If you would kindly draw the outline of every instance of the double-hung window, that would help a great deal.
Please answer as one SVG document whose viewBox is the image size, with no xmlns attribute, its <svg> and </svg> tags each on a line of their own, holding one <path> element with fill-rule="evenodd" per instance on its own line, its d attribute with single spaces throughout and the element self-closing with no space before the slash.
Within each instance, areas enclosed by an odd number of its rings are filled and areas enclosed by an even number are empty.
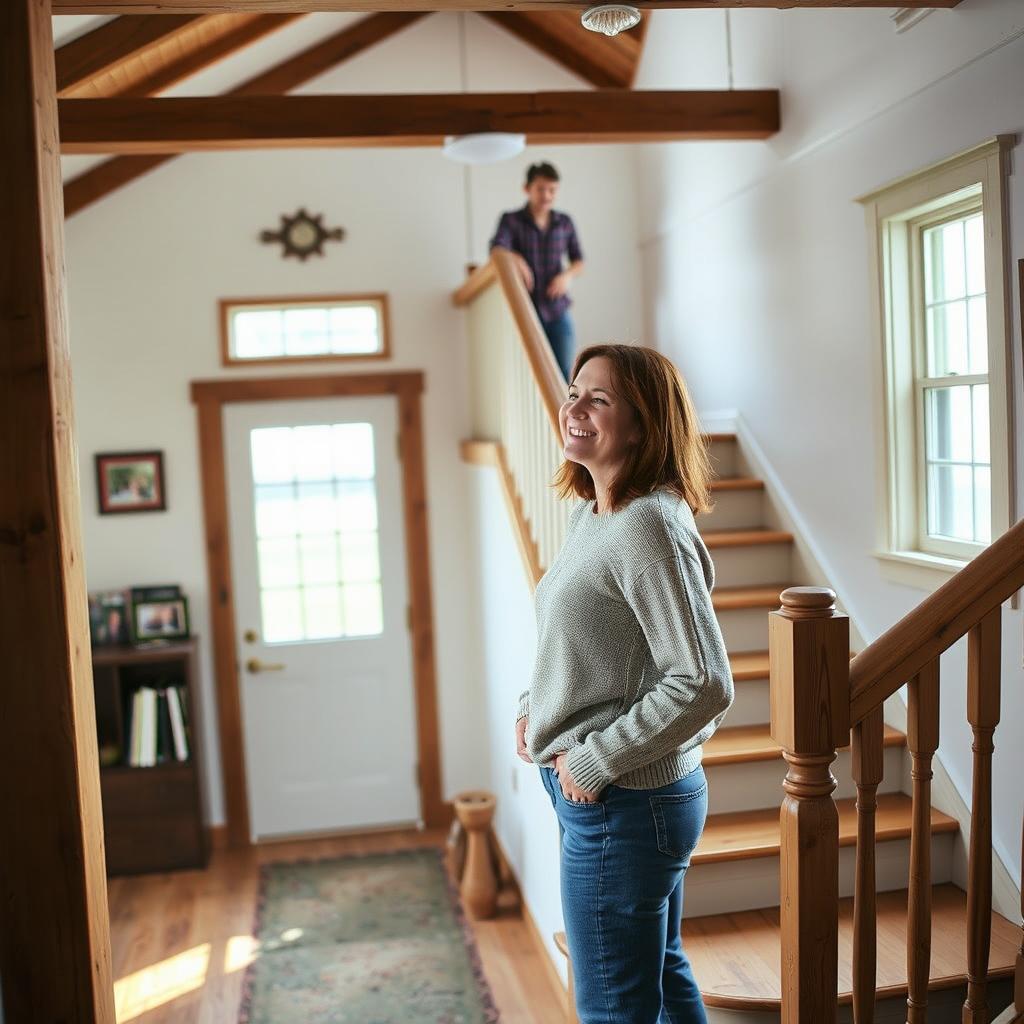
<svg viewBox="0 0 1024 1024">
<path fill-rule="evenodd" d="M 867 215 L 880 364 L 879 468 L 884 468 L 884 487 L 880 488 L 878 554 L 887 576 L 931 590 L 964 565 L 1013 522 L 1012 449 L 1007 259 L 1005 241 L 1006 205 L 1005 177 L 1011 137 L 1000 137 L 860 198 Z"/>
</svg>

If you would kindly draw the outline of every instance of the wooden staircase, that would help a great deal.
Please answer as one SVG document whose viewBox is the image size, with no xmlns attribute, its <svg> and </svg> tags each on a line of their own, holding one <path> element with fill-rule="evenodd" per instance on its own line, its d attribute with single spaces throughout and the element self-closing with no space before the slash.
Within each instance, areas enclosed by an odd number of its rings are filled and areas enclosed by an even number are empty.
<svg viewBox="0 0 1024 1024">
<path fill-rule="evenodd" d="M 685 881 L 683 940 L 707 1006 L 718 1010 L 779 1013 L 781 1002 L 779 908 L 780 807 L 784 769 L 782 748 L 770 735 L 768 620 L 767 611 L 779 608 L 779 594 L 794 583 L 745 583 L 734 575 L 711 596 L 729 650 L 737 698 L 723 725 L 704 746 L 703 764 L 709 780 L 709 815 Z M 875 836 L 878 844 L 879 948 L 906 950 L 908 854 L 913 814 L 911 797 L 898 790 L 907 741 L 906 734 L 886 724 L 882 740 L 889 761 L 884 774 L 892 789 L 878 793 Z M 791 556 L 792 534 L 762 525 L 769 510 L 750 503 L 751 492 L 766 497 L 763 482 L 745 473 L 735 435 L 710 434 L 712 459 L 730 472 L 714 483 L 715 510 L 697 524 L 717 566 L 721 550 L 738 548 L 756 555 L 755 548 L 770 545 L 776 558 Z M 950 883 L 953 845 L 960 827 L 955 819 L 932 807 L 930 814 L 933 874 L 933 988 L 950 988 L 966 983 L 964 924 L 966 894 Z M 841 951 L 851 949 L 851 900 L 853 888 L 852 854 L 857 835 L 856 791 L 849 770 L 849 756 L 841 754 L 831 768 L 838 784 L 841 906 Z M 1012 978 L 1020 932 L 1008 920 L 993 912 L 990 978 Z M 879 961 L 878 996 L 905 999 L 907 991 L 906 957 L 901 953 L 896 960 Z M 852 1000 L 852 974 L 840 969 L 840 1005 Z M 737 628 L 735 620 L 756 610 L 761 632 L 753 636 L 750 624 Z M 740 495 L 746 506 L 740 513 L 725 506 Z M 730 522 L 728 529 L 717 529 L 716 520 Z M 734 710 L 740 712 L 743 724 L 735 724 Z M 722 1021 L 743 1015 L 724 1013 Z M 739 800 L 745 809 L 731 809 Z"/>
<path fill-rule="evenodd" d="M 784 979 L 780 897 L 781 854 L 786 850 L 780 815 L 788 766 L 770 725 L 769 612 L 780 609 L 781 593 L 793 586 L 798 564 L 792 534 L 775 524 L 763 481 L 753 476 L 732 433 L 707 434 L 717 477 L 712 486 L 715 509 L 696 521 L 717 569 L 712 598 L 730 657 L 737 697 L 723 725 L 704 746 L 704 765 L 709 781 L 709 815 L 685 880 L 683 939 L 712 1021 L 766 1024 L 785 1015 L 786 1024 L 825 1024 L 826 1019 L 793 1000 L 793 971 Z M 809 770 L 789 765 L 790 784 L 805 771 L 817 787 L 795 803 L 819 815 L 822 803 L 833 799 L 838 818 L 838 1005 L 851 1003 L 855 986 L 862 1009 L 870 993 L 870 962 L 861 955 L 860 983 L 855 983 L 852 895 L 867 861 L 860 847 L 873 833 L 869 885 L 876 923 L 878 1023 L 925 1020 L 920 1002 L 907 1019 L 907 991 L 961 989 L 968 980 L 967 962 L 980 963 L 977 936 L 991 915 L 987 978 L 998 982 L 1021 970 L 1020 928 L 990 910 L 967 912 L 967 895 L 950 882 L 958 821 L 929 805 L 917 805 L 901 789 L 910 773 L 907 735 L 882 723 L 880 707 L 873 713 L 870 747 L 857 731 L 858 755 L 852 756 L 849 733 L 835 738 L 836 759 L 811 756 Z M 471 329 L 481 337 L 471 348 L 474 380 L 503 380 L 501 408 L 483 402 L 474 417 L 475 438 L 462 444 L 464 460 L 497 467 L 529 581 L 534 586 L 560 545 L 566 515 L 543 486 L 561 459 L 551 433 L 565 386 L 518 276 L 500 255 L 476 271 L 453 299 L 469 309 Z M 921 942 L 922 877 L 930 880 L 931 970 Z M 823 905 L 835 913 L 835 894 L 826 871 L 821 877 Z M 814 827 L 807 818 L 797 828 L 801 857 Z M 958 1003 L 952 1012 L 926 1018 L 934 1023 L 961 1020 Z M 837 782 L 834 794 L 822 797 L 827 769 Z M 812 617 L 831 616 L 816 592 Z M 813 849 L 802 878 L 819 870 Z M 912 854 L 931 874 L 910 871 Z M 908 900 L 914 914 L 908 954 Z M 801 986 L 814 974 L 799 966 Z M 1009 1010 L 996 1024 L 1019 1021 Z M 875 799 L 874 826 L 864 833 Z M 975 939 L 964 938 L 968 915 Z M 564 934 L 558 933 L 555 944 L 565 952 Z M 567 1021 L 575 1021 L 570 993 Z M 865 910 L 858 926 L 867 935 Z M 843 646 L 828 651 L 841 658 Z"/>
</svg>

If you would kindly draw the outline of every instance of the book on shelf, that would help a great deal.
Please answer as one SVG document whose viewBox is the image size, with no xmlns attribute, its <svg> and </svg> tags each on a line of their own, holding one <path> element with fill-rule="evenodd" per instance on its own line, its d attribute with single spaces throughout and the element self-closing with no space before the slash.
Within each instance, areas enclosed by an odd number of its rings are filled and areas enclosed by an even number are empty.
<svg viewBox="0 0 1024 1024">
<path fill-rule="evenodd" d="M 128 764 L 135 767 L 151 767 L 162 763 L 189 760 L 189 739 L 185 720 L 182 689 L 177 686 L 154 687 L 141 685 L 132 695 L 127 728 L 130 740 Z"/>
</svg>

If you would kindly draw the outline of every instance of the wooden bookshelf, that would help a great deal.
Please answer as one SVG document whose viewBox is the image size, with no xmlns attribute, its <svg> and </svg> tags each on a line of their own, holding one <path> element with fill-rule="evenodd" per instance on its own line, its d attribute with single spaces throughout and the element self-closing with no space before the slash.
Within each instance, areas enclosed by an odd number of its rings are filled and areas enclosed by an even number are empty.
<svg viewBox="0 0 1024 1024">
<path fill-rule="evenodd" d="M 127 646 L 94 648 L 92 654 L 99 747 L 115 743 L 121 753 L 119 763 L 100 768 L 105 841 L 108 876 L 205 867 L 208 860 L 208 834 L 205 824 L 203 785 L 200 759 L 196 640 L 192 638 L 155 647 L 137 648 Z M 189 758 L 183 762 L 170 758 L 147 768 L 128 765 L 130 706 L 133 692 L 141 686 L 163 687 L 170 685 L 180 687 L 184 696 Z"/>
</svg>

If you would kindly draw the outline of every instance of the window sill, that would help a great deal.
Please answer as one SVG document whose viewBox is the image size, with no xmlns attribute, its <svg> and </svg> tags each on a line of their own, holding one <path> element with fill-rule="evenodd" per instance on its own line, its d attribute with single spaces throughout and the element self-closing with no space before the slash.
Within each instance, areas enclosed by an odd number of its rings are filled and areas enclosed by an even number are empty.
<svg viewBox="0 0 1024 1024">
<path fill-rule="evenodd" d="M 891 581 L 929 592 L 933 592 L 953 575 L 967 565 L 968 561 L 927 554 L 916 551 L 880 551 L 873 554 L 879 560 L 881 573 Z"/>
</svg>

